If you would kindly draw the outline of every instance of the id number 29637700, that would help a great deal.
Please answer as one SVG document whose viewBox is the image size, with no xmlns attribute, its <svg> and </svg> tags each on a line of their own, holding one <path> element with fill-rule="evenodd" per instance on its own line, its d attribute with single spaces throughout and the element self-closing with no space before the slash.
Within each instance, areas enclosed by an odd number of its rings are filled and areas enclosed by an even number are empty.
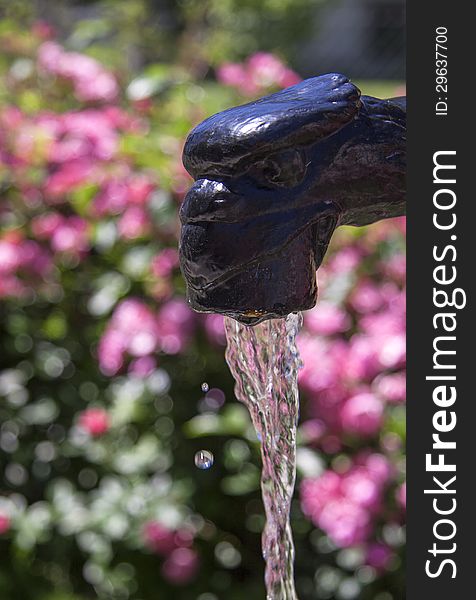
<svg viewBox="0 0 476 600">
<path fill-rule="evenodd" d="M 437 116 L 446 116 L 448 112 L 448 30 L 445 26 L 440 26 L 435 29 L 435 86 L 436 96 L 435 111 Z"/>
</svg>

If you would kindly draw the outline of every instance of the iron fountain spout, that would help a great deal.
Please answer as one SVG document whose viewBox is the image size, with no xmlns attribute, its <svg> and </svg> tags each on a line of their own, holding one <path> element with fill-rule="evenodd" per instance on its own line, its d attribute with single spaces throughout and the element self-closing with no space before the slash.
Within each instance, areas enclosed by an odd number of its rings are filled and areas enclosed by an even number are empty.
<svg viewBox="0 0 476 600">
<path fill-rule="evenodd" d="M 249 325 L 314 307 L 317 297 L 316 272 L 322 261 L 335 228 L 340 225 L 362 226 L 386 218 L 403 215 L 405 210 L 406 98 L 382 99 L 361 95 L 360 90 L 343 75 L 332 73 L 308 79 L 296 85 L 253 102 L 226 110 L 207 119 L 192 130 L 184 144 L 183 163 L 195 182 L 186 196 L 180 211 L 182 225 L 180 247 L 181 268 L 186 280 L 189 304 L 197 311 L 225 314 Z"/>
</svg>

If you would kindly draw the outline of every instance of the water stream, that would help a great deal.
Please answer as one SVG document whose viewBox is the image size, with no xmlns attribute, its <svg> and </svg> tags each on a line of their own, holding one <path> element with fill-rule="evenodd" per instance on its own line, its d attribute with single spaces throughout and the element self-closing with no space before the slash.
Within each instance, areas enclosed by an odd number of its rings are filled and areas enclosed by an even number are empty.
<svg viewBox="0 0 476 600">
<path fill-rule="evenodd" d="M 267 600 L 298 600 L 294 585 L 293 569 L 294 561 L 294 547 L 289 515 L 296 474 L 296 432 L 299 413 L 299 403 L 297 377 L 301 363 L 296 344 L 296 337 L 302 323 L 301 313 L 289 315 L 285 318 L 268 320 L 253 327 L 246 326 L 230 318 L 225 318 L 225 327 L 227 338 L 226 360 L 236 381 L 235 394 L 248 408 L 261 445 L 262 465 L 261 488 L 266 517 L 266 522 L 262 537 L 263 556 L 266 562 L 265 577 Z"/>
</svg>

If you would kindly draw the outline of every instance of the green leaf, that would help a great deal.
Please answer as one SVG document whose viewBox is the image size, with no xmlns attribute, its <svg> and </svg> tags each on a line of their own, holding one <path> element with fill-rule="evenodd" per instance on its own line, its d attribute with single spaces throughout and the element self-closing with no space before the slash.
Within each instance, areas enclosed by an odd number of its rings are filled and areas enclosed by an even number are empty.
<svg viewBox="0 0 476 600">
<path fill-rule="evenodd" d="M 260 476 L 260 472 L 258 468 L 251 464 L 247 464 L 243 469 L 243 471 L 235 475 L 229 476 L 224 478 L 221 483 L 221 487 L 224 492 L 229 495 L 236 496 L 247 494 L 256 490 L 259 486 Z"/>
<path fill-rule="evenodd" d="M 98 190 L 98 186 L 94 184 L 88 184 L 74 190 L 71 194 L 71 203 L 78 214 L 82 216 L 86 215 L 91 201 L 96 194 Z"/>
<path fill-rule="evenodd" d="M 42 330 L 46 337 L 52 340 L 56 340 L 64 338 L 67 332 L 67 323 L 64 314 L 61 312 L 55 312 L 50 315 L 43 324 Z"/>
<path fill-rule="evenodd" d="M 250 420 L 246 408 L 236 403 L 225 408 L 221 415 L 210 413 L 199 415 L 186 422 L 183 427 L 185 435 L 190 438 L 197 438 L 212 435 L 223 436 L 227 435 L 238 436 L 245 436 L 250 424 Z"/>
</svg>

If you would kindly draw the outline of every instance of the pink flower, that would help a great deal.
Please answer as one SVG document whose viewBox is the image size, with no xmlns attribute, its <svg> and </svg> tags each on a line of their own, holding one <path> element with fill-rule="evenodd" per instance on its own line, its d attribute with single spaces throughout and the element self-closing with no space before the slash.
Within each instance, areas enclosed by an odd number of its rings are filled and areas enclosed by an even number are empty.
<svg viewBox="0 0 476 600">
<path fill-rule="evenodd" d="M 185 169 L 181 161 L 177 160 L 172 168 L 172 179 L 171 183 L 172 189 L 178 201 L 181 202 L 190 187 L 192 180 L 190 175 Z"/>
<path fill-rule="evenodd" d="M 313 479 L 304 479 L 301 485 L 301 503 L 303 511 L 309 517 L 316 523 L 325 505 L 340 495 L 341 476 L 331 470 L 327 470 L 319 478 Z"/>
<path fill-rule="evenodd" d="M 20 297 L 30 289 L 34 289 L 34 283 L 45 278 L 51 273 L 52 267 L 51 257 L 35 241 L 24 239 L 20 233 L 13 231 L 0 238 L 0 297 Z"/>
<path fill-rule="evenodd" d="M 199 564 L 199 559 L 195 550 L 189 548 L 181 547 L 172 551 L 165 561 L 162 567 L 162 575 L 170 582 L 177 585 L 184 585 L 193 579 L 198 572 Z"/>
<path fill-rule="evenodd" d="M 90 408 L 82 412 L 79 417 L 79 426 L 90 435 L 94 437 L 99 437 L 108 431 L 110 424 L 110 420 L 107 411 L 101 408 Z"/>
<path fill-rule="evenodd" d="M 55 36 L 55 30 L 53 26 L 47 22 L 43 20 L 38 20 L 33 23 L 31 30 L 33 35 L 45 40 L 50 39 Z"/>
<path fill-rule="evenodd" d="M 224 321 L 222 315 L 214 314 L 208 314 L 204 316 L 204 326 L 207 337 L 209 341 L 216 345 L 221 346 L 226 346 L 226 337 L 224 327 Z"/>
<path fill-rule="evenodd" d="M 392 278 L 399 282 L 403 282 L 405 280 L 406 272 L 406 259 L 405 255 L 401 254 L 395 254 L 386 260 L 383 265 L 383 270 L 385 275 Z"/>
<path fill-rule="evenodd" d="M 397 217 L 393 219 L 390 221 L 396 228 L 402 234 L 406 234 L 406 217 L 404 216 L 400 216 L 402 217 Z"/>
<path fill-rule="evenodd" d="M 348 389 L 341 384 L 336 383 L 325 388 L 320 391 L 314 392 L 310 395 L 309 415 L 323 421 L 326 426 L 326 433 L 334 432 L 340 435 L 341 431 L 340 410 L 349 393 Z M 326 440 L 326 446 L 330 441 Z M 330 442 L 331 446 L 335 444 Z"/>
<path fill-rule="evenodd" d="M 19 159 L 22 164 L 27 164 L 43 166 L 49 153 L 49 149 L 53 142 L 53 137 L 50 131 L 46 128 L 41 126 L 41 124 L 35 123 L 31 120 L 23 122 L 17 130 L 13 138 L 12 148 L 15 157 Z"/>
<path fill-rule="evenodd" d="M 406 360 L 406 335 L 404 330 L 401 330 L 401 332 L 393 334 L 389 334 L 386 339 L 384 335 L 378 336 L 376 340 L 378 345 L 378 358 L 383 369 L 392 369 L 404 367 Z"/>
<path fill-rule="evenodd" d="M 93 181 L 95 174 L 94 164 L 89 159 L 82 159 L 65 163 L 50 175 L 48 177 L 45 182 L 44 191 L 46 198 L 53 203 L 63 200 L 64 196 L 80 187 L 86 183 Z"/>
<path fill-rule="evenodd" d="M 179 264 L 178 253 L 175 248 L 166 248 L 163 250 L 152 259 L 151 268 L 152 272 L 155 277 L 166 277 L 170 276 L 173 271 Z"/>
<path fill-rule="evenodd" d="M 230 63 L 225 63 L 217 69 L 217 78 L 221 83 L 235 88 L 245 95 L 251 96 L 271 88 L 285 88 L 300 82 L 301 78 L 293 71 L 285 66 L 283 62 L 277 57 L 270 53 L 262 52 L 257 52 L 248 58 L 244 64 Z"/>
<path fill-rule="evenodd" d="M 243 65 L 234 63 L 223 63 L 217 70 L 217 78 L 219 82 L 230 87 L 240 88 L 247 85 L 248 76 L 247 73 Z"/>
<path fill-rule="evenodd" d="M 161 349 L 167 354 L 176 354 L 184 351 L 190 340 L 194 328 L 195 318 L 194 314 L 188 306 L 185 301 L 177 298 L 167 302 L 161 307 L 158 317 L 158 325 Z"/>
<path fill-rule="evenodd" d="M 285 88 L 295 85 L 303 80 L 296 72 L 289 68 L 284 68 L 286 69 L 282 70 L 279 79 L 279 83 L 280 87 Z"/>
<path fill-rule="evenodd" d="M 131 361 L 128 371 L 132 374 L 139 377 L 146 377 L 152 373 L 157 367 L 157 362 L 153 357 L 149 356 L 144 356 Z"/>
<path fill-rule="evenodd" d="M 379 543 L 372 543 L 367 547 L 365 560 L 366 564 L 373 567 L 379 571 L 385 571 L 389 566 L 394 556 L 394 554 L 389 546 L 385 544 Z"/>
<path fill-rule="evenodd" d="M 184 527 L 177 530 L 174 537 L 175 544 L 179 547 L 189 547 L 193 544 L 195 536 L 195 532 L 191 529 L 186 527 Z"/>
<path fill-rule="evenodd" d="M 173 294 L 174 289 L 172 283 L 171 279 L 158 279 L 150 283 L 148 289 L 150 296 L 160 303 L 169 299 Z"/>
<path fill-rule="evenodd" d="M 320 478 L 312 480 L 304 480 L 301 486 L 301 504 L 303 512 L 318 526 L 328 534 L 338 546 L 345 547 L 360 543 L 366 539 L 370 532 L 371 519 L 369 511 L 354 501 L 346 497 L 341 487 L 343 478 L 332 471 L 326 471 Z"/>
<path fill-rule="evenodd" d="M 396 494 L 396 498 L 399 505 L 404 509 L 406 509 L 406 482 L 404 482 L 398 489 Z"/>
<path fill-rule="evenodd" d="M 310 392 L 318 392 L 334 384 L 338 375 L 336 366 L 333 359 L 330 354 L 330 345 L 321 338 L 303 334 L 298 337 L 298 346 L 303 363 L 303 367 L 299 373 L 299 382 L 304 389 Z"/>
<path fill-rule="evenodd" d="M 302 440 L 306 444 L 312 444 L 317 442 L 321 439 L 325 432 L 326 428 L 322 420 L 318 419 L 309 419 L 302 424 L 299 429 L 299 434 Z"/>
<path fill-rule="evenodd" d="M 44 70 L 49 72 L 56 73 L 59 68 L 59 64 L 61 60 L 63 53 L 61 46 L 55 42 L 52 41 L 43 43 L 39 48 L 38 53 L 38 63 L 40 68 Z"/>
<path fill-rule="evenodd" d="M 57 138 L 51 152 L 50 160 L 60 163 L 81 158 L 86 159 L 109 160 L 114 157 L 119 148 L 119 139 L 115 125 L 106 109 L 88 109 L 84 110 L 67 112 L 60 116 L 59 121 L 60 130 L 57 134 Z"/>
<path fill-rule="evenodd" d="M 109 214 L 119 214 L 124 210 L 128 202 L 128 190 L 126 180 L 120 180 L 112 179 L 104 184 L 101 190 L 93 201 L 93 211 L 95 216 L 101 216 Z"/>
<path fill-rule="evenodd" d="M 45 279 L 51 272 L 53 268 L 53 263 L 50 254 L 45 251 L 39 244 L 32 240 L 25 240 L 22 244 L 22 263 L 21 268 L 25 270 L 28 274 L 34 278 L 38 278 L 39 277 Z"/>
<path fill-rule="evenodd" d="M 154 552 L 163 556 L 170 554 L 176 547 L 175 540 L 175 532 L 157 521 L 149 521 L 144 525 L 142 533 L 145 544 Z"/>
<path fill-rule="evenodd" d="M 336 333 L 340 333 L 346 331 L 350 325 L 350 320 L 347 314 L 340 308 L 328 302 L 320 302 L 314 309 L 305 312 L 304 317 L 307 330 L 318 335 L 332 335 Z"/>
<path fill-rule="evenodd" d="M 145 133 L 147 129 L 147 123 L 139 118 L 135 114 L 131 114 L 117 105 L 107 105 L 101 108 L 101 114 L 106 117 L 110 126 L 124 131 L 138 133 Z"/>
<path fill-rule="evenodd" d="M 127 182 L 128 188 L 129 202 L 132 204 L 144 205 L 149 199 L 150 195 L 156 186 L 151 179 L 146 175 L 141 173 L 139 174 L 134 174 L 129 177 Z"/>
<path fill-rule="evenodd" d="M 93 201 L 93 213 L 97 216 L 101 216 L 109 214 L 120 214 L 129 207 L 133 206 L 142 207 L 146 205 L 155 186 L 148 176 L 141 174 L 134 174 L 127 173 L 121 177 L 116 176 L 104 183 L 100 191 Z"/>
<path fill-rule="evenodd" d="M 340 274 L 355 271 L 362 260 L 363 256 L 362 249 L 355 246 L 347 246 L 335 253 L 327 264 L 327 270 L 333 273 Z"/>
<path fill-rule="evenodd" d="M 160 338 L 159 325 L 156 317 L 148 306 L 140 300 L 135 298 L 130 298 L 123 301 L 117 306 L 109 323 L 99 343 L 98 350 L 99 366 L 103 373 L 110 376 L 116 374 L 122 367 L 126 353 L 134 357 L 147 357 L 158 349 Z"/>
<path fill-rule="evenodd" d="M 247 62 L 247 70 L 252 79 L 259 88 L 265 88 L 277 86 L 283 88 L 293 85 L 300 82 L 301 78 L 290 69 L 289 70 L 279 58 L 270 53 L 262 52 L 257 52 L 250 57 Z"/>
<path fill-rule="evenodd" d="M 381 498 L 381 487 L 379 483 L 366 468 L 353 468 L 343 479 L 342 484 L 342 491 L 345 496 L 360 506 L 374 511 L 379 507 Z"/>
<path fill-rule="evenodd" d="M 2 275 L 0 278 L 0 298 L 19 298 L 27 293 L 27 289 L 25 285 L 15 276 L 9 275 Z"/>
<path fill-rule="evenodd" d="M 376 453 L 360 453 L 356 459 L 356 463 L 364 467 L 368 470 L 370 477 L 381 485 L 386 484 L 394 473 L 394 470 L 387 457 L 382 454 Z"/>
<path fill-rule="evenodd" d="M 314 524 L 326 532 L 333 541 L 340 547 L 346 547 L 365 542 L 371 534 L 377 518 L 381 513 L 383 504 L 383 496 L 388 479 L 384 474 L 381 468 L 385 459 L 380 455 L 368 455 L 362 464 L 355 462 L 343 475 L 330 470 L 325 471 L 320 477 L 313 479 L 305 479 L 301 485 L 301 506 L 304 514 L 308 516 Z M 378 463 L 381 467 L 377 468 L 375 463 L 371 469 L 365 461 Z"/>
<path fill-rule="evenodd" d="M 371 522 L 370 515 L 367 510 L 356 504 L 348 500 L 344 497 L 332 501 L 325 506 L 319 518 L 319 525 L 339 547 L 347 547 L 359 544 L 366 540 L 370 533 L 371 529 Z"/>
<path fill-rule="evenodd" d="M 363 314 L 377 310 L 383 305 L 383 297 L 380 288 L 371 280 L 366 280 L 364 279 L 359 282 L 356 288 L 353 292 L 350 301 L 353 308 L 358 312 Z"/>
<path fill-rule="evenodd" d="M 347 432 L 361 436 L 371 436 L 376 434 L 382 425 L 383 415 L 383 404 L 374 395 L 368 392 L 359 393 L 348 399 L 341 409 L 340 416 L 343 429 Z"/>
<path fill-rule="evenodd" d="M 401 335 L 404 331 L 404 314 L 403 309 L 392 307 L 390 309 L 379 311 L 381 312 L 366 315 L 360 319 L 360 325 L 363 331 L 368 334 L 377 337 L 395 335 Z"/>
<path fill-rule="evenodd" d="M 58 225 L 52 233 L 51 244 L 53 251 L 80 255 L 87 251 L 89 247 L 88 230 L 88 223 L 83 219 L 77 216 L 70 216 L 63 219 Z"/>
<path fill-rule="evenodd" d="M 58 213 L 49 212 L 32 219 L 31 226 L 32 232 L 35 237 L 43 240 L 46 239 L 50 239 L 55 232 L 64 222 L 64 218 Z"/>
<path fill-rule="evenodd" d="M 129 206 L 126 210 L 118 222 L 118 230 L 119 234 L 123 239 L 130 240 L 142 237 L 150 232 L 151 228 L 151 220 L 146 210 L 140 206 Z"/>
<path fill-rule="evenodd" d="M 111 322 L 112 328 L 119 332 L 124 336 L 125 344 L 125 349 L 133 356 L 139 357 L 149 355 L 157 349 L 159 338 L 159 331 L 156 318 L 151 310 L 146 304 L 139 300 L 134 298 L 130 298 L 121 302 L 117 307 L 113 315 Z"/>
<path fill-rule="evenodd" d="M 348 354 L 347 359 L 342 365 L 346 375 L 350 379 L 354 381 L 364 381 L 373 379 L 382 370 L 382 366 L 379 360 L 378 349 L 374 339 L 370 336 L 359 333 L 353 335 L 348 345 Z"/>
<path fill-rule="evenodd" d="M 124 361 L 124 355 L 127 345 L 127 339 L 123 332 L 115 330 L 114 328 L 110 327 L 105 332 L 101 338 L 98 347 L 99 366 L 104 375 L 110 376 L 114 375 L 122 368 Z"/>
<path fill-rule="evenodd" d="M 0 274 L 14 273 L 22 263 L 22 244 L 14 243 L 6 239 L 0 239 Z"/>
<path fill-rule="evenodd" d="M 11 132 L 16 130 L 20 127 L 23 122 L 25 117 L 22 112 L 18 107 L 14 106 L 7 106 L 2 107 L 0 111 L 0 126 L 6 133 Z M 0 129 L 0 133 L 4 136 L 2 129 Z"/>
<path fill-rule="evenodd" d="M 8 515 L 4 513 L 0 513 L 0 535 L 4 534 L 8 532 L 11 526 L 11 520 L 9 516 Z"/>
<path fill-rule="evenodd" d="M 118 85 L 115 77 L 93 58 L 76 52 L 66 52 L 57 42 L 47 41 L 40 46 L 38 52 L 38 62 L 40 69 L 48 73 L 71 81 L 76 98 L 81 101 L 95 101 L 110 102 L 115 100 L 118 94 Z"/>
<path fill-rule="evenodd" d="M 78 99 L 82 101 L 94 101 L 98 100 L 106 102 L 110 102 L 115 100 L 118 93 L 118 86 L 115 77 L 109 72 L 98 66 L 95 73 L 90 72 L 87 76 L 77 76 L 75 82 L 75 92 Z"/>
<path fill-rule="evenodd" d="M 355 334 L 351 339 L 349 347 L 349 360 L 346 366 L 348 376 L 356 380 L 372 379 L 385 369 L 393 369 L 401 367 L 405 364 L 406 347 L 404 310 L 402 294 L 393 297 L 390 306 L 378 312 L 366 314 L 359 320 L 360 332 Z"/>
<path fill-rule="evenodd" d="M 405 402 L 406 396 L 406 379 L 405 372 L 399 372 L 380 377 L 374 381 L 373 387 L 376 393 L 386 401 L 392 404 L 400 404 Z"/>
<path fill-rule="evenodd" d="M 143 525 L 142 535 L 145 545 L 151 550 L 156 553 L 163 556 L 169 556 L 177 549 L 192 546 L 194 539 L 194 532 L 188 528 L 172 529 L 155 520 L 150 520 Z"/>
</svg>

